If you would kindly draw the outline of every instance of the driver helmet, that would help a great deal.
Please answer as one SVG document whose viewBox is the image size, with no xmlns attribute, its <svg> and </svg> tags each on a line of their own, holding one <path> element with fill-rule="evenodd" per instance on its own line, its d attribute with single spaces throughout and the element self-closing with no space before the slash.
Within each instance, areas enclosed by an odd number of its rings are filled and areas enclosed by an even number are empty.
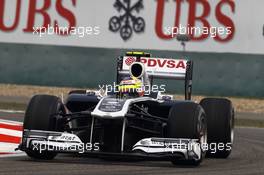
<svg viewBox="0 0 264 175">
<path fill-rule="evenodd" d="M 125 95 L 130 96 L 139 97 L 144 95 L 144 92 L 142 88 L 143 86 L 143 84 L 141 80 L 135 77 L 131 76 L 130 77 L 126 77 L 122 80 L 121 80 L 119 85 L 118 88 L 118 92 L 123 96 L 127 96 Z"/>
</svg>

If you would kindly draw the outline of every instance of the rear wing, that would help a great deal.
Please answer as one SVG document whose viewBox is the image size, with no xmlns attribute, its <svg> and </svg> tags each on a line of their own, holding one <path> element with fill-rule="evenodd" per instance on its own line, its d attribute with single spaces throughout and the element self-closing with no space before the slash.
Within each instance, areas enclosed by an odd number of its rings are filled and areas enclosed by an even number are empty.
<svg viewBox="0 0 264 175">
<path fill-rule="evenodd" d="M 187 62 L 189 61 L 185 60 L 179 60 L 164 58 L 155 58 L 141 57 L 139 61 L 145 65 L 146 74 L 147 73 L 149 77 L 158 78 L 163 78 L 180 79 L 184 80 L 186 75 Z M 124 73 L 125 74 L 129 73 L 129 68 L 131 64 L 137 60 L 137 57 L 129 57 L 125 56 L 127 57 L 123 57 L 122 67 L 120 73 Z"/>
<path fill-rule="evenodd" d="M 191 99 L 192 85 L 193 63 L 192 61 L 183 59 L 162 58 L 158 58 L 150 57 L 150 55 L 139 56 L 131 55 L 132 56 L 128 55 L 126 56 L 122 56 L 118 58 L 117 71 L 117 82 L 121 81 L 120 80 L 120 76 L 125 75 L 129 75 L 129 69 L 130 65 L 134 62 L 140 62 L 144 64 L 146 72 L 151 80 L 154 78 L 166 79 L 185 80 L 185 99 L 189 100 Z"/>
</svg>

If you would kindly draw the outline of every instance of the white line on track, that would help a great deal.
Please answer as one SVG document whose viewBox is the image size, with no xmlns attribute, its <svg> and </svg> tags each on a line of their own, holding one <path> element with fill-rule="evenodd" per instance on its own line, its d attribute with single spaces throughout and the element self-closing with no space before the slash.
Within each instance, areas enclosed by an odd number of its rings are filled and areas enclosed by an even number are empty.
<svg viewBox="0 0 264 175">
<path fill-rule="evenodd" d="M 263 130 L 264 128 L 259 127 L 245 126 L 238 126 L 240 127 L 235 127 L 235 129 L 256 129 Z"/>
<path fill-rule="evenodd" d="M 11 125 L 15 125 L 15 126 L 24 124 L 21 122 L 8 120 L 0 119 L 0 123 Z"/>
<path fill-rule="evenodd" d="M 0 142 L 0 154 L 1 152 L 4 153 L 2 152 L 7 153 L 21 153 L 21 151 L 15 151 L 15 150 L 18 146 L 19 144 L 12 143 Z"/>
<path fill-rule="evenodd" d="M 26 111 L 18 110 L 12 110 L 0 109 L 0 112 L 9 113 L 19 113 L 24 114 L 25 112 Z"/>
<path fill-rule="evenodd" d="M 0 158 L 10 157 L 14 157 L 25 156 L 26 154 L 24 152 L 20 151 L 15 151 L 15 150 L 18 146 L 18 144 L 10 143 L 8 143 L 0 142 L 0 153 L 7 153 L 5 154 L 0 154 Z"/>
<path fill-rule="evenodd" d="M 6 154 L 0 155 L 0 158 L 4 158 L 13 157 L 18 157 L 25 156 L 27 155 L 23 152 L 19 153 L 11 154 Z"/>
</svg>

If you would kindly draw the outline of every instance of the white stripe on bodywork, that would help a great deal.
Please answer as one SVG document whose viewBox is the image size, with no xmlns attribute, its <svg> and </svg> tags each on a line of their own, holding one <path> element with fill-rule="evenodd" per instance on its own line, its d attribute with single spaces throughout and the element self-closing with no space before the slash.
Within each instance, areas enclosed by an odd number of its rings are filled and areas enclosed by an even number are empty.
<svg viewBox="0 0 264 175">
<path fill-rule="evenodd" d="M 124 104 L 121 110 L 120 111 L 112 112 L 106 112 L 102 111 L 99 109 L 104 99 L 112 99 L 108 97 L 106 97 L 101 99 L 95 108 L 93 112 L 91 112 L 91 115 L 96 117 L 100 117 L 105 118 L 103 117 L 110 118 L 122 118 L 127 114 L 129 107 L 132 103 L 148 101 L 152 101 L 161 103 L 163 101 L 155 99 L 148 97 L 140 97 L 131 99 L 127 99 Z"/>
</svg>

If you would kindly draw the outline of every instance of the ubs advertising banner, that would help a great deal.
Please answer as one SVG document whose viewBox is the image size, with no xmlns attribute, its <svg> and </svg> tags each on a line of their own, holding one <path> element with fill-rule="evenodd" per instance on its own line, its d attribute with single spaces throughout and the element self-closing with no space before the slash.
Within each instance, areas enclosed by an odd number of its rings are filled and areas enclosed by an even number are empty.
<svg viewBox="0 0 264 175">
<path fill-rule="evenodd" d="M 25 43 L 41 44 L 62 45 L 89 47 L 116 48 L 154 49 L 163 50 L 181 50 L 180 42 L 176 39 L 178 34 L 188 34 L 192 40 L 187 44 L 187 51 L 210 52 L 225 52 L 248 53 L 264 54 L 264 39 L 263 35 L 264 31 L 263 27 L 264 23 L 264 0 L 0 0 L 0 42 Z"/>
</svg>

